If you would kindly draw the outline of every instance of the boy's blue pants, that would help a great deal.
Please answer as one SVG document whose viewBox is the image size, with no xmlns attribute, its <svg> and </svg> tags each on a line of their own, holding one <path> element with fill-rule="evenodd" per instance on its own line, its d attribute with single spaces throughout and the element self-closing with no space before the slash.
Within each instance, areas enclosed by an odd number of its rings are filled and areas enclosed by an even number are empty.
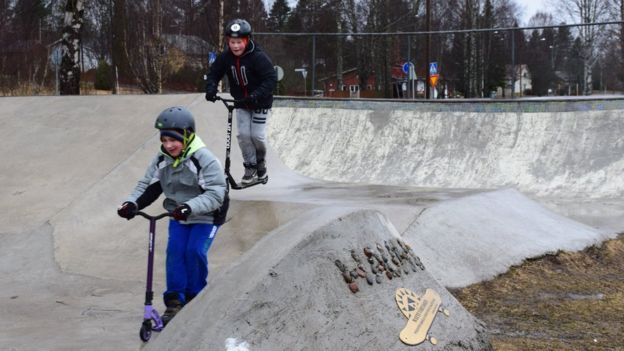
<svg viewBox="0 0 624 351">
<path fill-rule="evenodd" d="M 219 226 L 211 224 L 184 224 L 172 219 L 169 223 L 169 232 L 166 256 L 166 277 L 167 287 L 165 295 L 169 296 L 177 294 L 180 301 L 184 304 L 200 292 L 207 285 L 208 269 L 208 259 L 207 254 L 215 236 Z"/>
</svg>

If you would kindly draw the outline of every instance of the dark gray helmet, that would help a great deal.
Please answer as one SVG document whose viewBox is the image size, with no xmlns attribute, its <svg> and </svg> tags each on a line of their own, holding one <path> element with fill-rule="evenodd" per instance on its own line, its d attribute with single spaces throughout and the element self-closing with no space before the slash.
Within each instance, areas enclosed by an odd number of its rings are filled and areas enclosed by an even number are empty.
<svg viewBox="0 0 624 351">
<path fill-rule="evenodd" d="M 160 113 L 156 120 L 155 124 L 155 128 L 160 130 L 171 129 L 186 130 L 191 132 L 195 132 L 195 123 L 194 118 L 190 111 L 186 108 L 181 106 L 175 106 L 166 109 Z"/>
<path fill-rule="evenodd" d="M 251 26 L 246 20 L 242 19 L 234 19 L 229 21 L 225 28 L 225 35 L 229 37 L 238 38 L 251 36 L 252 32 Z"/>
</svg>

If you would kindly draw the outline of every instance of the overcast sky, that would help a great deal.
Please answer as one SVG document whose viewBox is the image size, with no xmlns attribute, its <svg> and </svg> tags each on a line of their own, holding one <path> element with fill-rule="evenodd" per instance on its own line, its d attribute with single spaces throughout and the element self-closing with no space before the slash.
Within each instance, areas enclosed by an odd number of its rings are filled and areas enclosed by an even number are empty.
<svg viewBox="0 0 624 351">
<path fill-rule="evenodd" d="M 544 6 L 545 0 L 516 0 L 516 3 L 518 3 L 520 8 L 523 12 L 520 21 L 521 21 L 520 26 L 526 26 L 529 20 L 536 12 L 540 11 L 545 12 L 549 12 L 545 5 Z M 264 0 L 265 4 L 267 4 L 267 7 L 269 10 L 275 0 Z M 288 0 L 290 6 L 294 7 L 298 0 Z"/>
<path fill-rule="evenodd" d="M 549 11 L 547 7 L 545 7 L 545 0 L 524 0 L 520 1 L 516 0 L 519 5 L 520 9 L 523 10 L 523 14 L 521 18 L 521 26 L 526 26 L 529 20 L 535 13 L 539 11 L 548 13 Z"/>
</svg>

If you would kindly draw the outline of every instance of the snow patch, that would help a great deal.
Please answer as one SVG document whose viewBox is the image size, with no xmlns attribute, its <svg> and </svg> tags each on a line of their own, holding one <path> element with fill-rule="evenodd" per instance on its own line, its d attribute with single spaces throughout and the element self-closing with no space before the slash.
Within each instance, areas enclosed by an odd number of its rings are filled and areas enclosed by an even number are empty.
<svg viewBox="0 0 624 351">
<path fill-rule="evenodd" d="M 245 341 L 243 341 L 239 343 L 237 339 L 235 338 L 229 338 L 225 340 L 225 343 L 226 351 L 250 351 L 249 346 L 249 344 Z"/>
</svg>

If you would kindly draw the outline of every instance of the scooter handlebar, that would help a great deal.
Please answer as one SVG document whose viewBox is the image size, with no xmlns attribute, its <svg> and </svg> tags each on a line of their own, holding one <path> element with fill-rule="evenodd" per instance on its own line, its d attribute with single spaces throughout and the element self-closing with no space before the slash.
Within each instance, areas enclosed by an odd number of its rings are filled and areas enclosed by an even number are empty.
<svg viewBox="0 0 624 351">
<path fill-rule="evenodd" d="M 216 96 L 216 100 L 220 100 L 227 106 L 225 107 L 231 106 L 227 104 L 229 103 L 234 104 L 238 103 L 242 103 L 244 101 L 242 100 L 230 99 L 224 98 L 220 96 Z"/>
<path fill-rule="evenodd" d="M 172 214 L 168 212 L 162 213 L 158 215 L 154 216 L 152 216 L 142 211 L 138 211 L 137 214 L 138 215 L 143 217 L 149 220 L 158 220 L 167 217 L 171 217 L 172 215 Z"/>
</svg>

